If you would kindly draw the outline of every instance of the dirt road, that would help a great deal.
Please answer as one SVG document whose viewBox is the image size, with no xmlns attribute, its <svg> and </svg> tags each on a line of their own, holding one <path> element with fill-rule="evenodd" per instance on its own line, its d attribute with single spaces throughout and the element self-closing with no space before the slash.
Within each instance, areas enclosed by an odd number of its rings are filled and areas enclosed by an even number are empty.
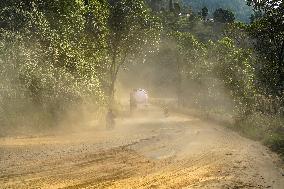
<svg viewBox="0 0 284 189">
<path fill-rule="evenodd" d="M 0 138 L 0 188 L 131 188 L 135 189 L 142 188 L 231 188 L 263 188 L 284 189 L 284 178 L 283 173 L 279 166 L 277 156 L 258 143 L 242 137 L 235 133 L 220 126 L 193 117 L 180 115 L 173 115 L 164 119 L 161 112 L 155 111 L 143 116 L 119 119 L 116 128 L 111 131 L 107 131 L 103 128 L 96 127 L 76 133 L 63 135 L 54 135 L 38 137 L 6 138 Z"/>
</svg>

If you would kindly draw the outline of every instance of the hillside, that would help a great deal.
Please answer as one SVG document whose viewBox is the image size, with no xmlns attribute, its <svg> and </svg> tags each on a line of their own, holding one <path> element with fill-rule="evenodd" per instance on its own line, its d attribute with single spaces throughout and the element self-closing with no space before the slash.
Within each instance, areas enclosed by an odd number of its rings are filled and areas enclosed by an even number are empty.
<svg viewBox="0 0 284 189">
<path fill-rule="evenodd" d="M 252 9 L 248 6 L 246 5 L 246 1 L 244 0 L 183 0 L 184 5 L 188 5 L 192 7 L 193 9 L 193 11 L 198 11 L 202 9 L 205 5 L 208 8 L 209 12 L 209 14 L 212 14 L 216 9 L 221 8 L 228 9 L 235 13 L 236 19 L 240 21 L 247 22 L 251 21 L 249 20 L 250 16 L 252 13 Z"/>
</svg>

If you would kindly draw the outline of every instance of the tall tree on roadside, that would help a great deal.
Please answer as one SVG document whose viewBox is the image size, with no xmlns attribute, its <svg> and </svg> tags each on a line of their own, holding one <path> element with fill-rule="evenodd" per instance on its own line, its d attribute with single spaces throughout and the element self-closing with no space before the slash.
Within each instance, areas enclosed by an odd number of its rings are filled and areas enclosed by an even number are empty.
<svg viewBox="0 0 284 189">
<path fill-rule="evenodd" d="M 265 78 L 264 84 L 270 91 L 280 95 L 284 92 L 284 19 L 283 15 L 284 9 L 284 2 L 281 0 L 273 0 L 275 1 L 267 0 L 248 0 L 248 4 L 254 7 L 255 10 L 263 12 L 262 17 L 254 21 L 250 27 L 250 32 L 252 36 L 256 39 L 255 47 L 259 53 L 260 58 L 263 63 L 262 68 L 259 72 L 262 74 L 262 78 Z"/>
<path fill-rule="evenodd" d="M 250 19 L 250 23 L 254 23 L 253 22 L 262 18 L 262 12 L 257 10 L 256 12 L 255 10 L 253 14 L 251 14 Z"/>
<path fill-rule="evenodd" d="M 173 0 L 169 0 L 169 10 L 170 12 L 174 12 L 174 9 Z"/>
<path fill-rule="evenodd" d="M 179 15 L 181 12 L 181 8 L 179 3 L 174 3 L 174 10 L 175 14 Z"/>
<path fill-rule="evenodd" d="M 160 11 L 161 6 L 163 2 L 161 1 L 163 0 L 148 0 L 147 2 L 152 10 L 158 12 L 156 11 Z"/>
<path fill-rule="evenodd" d="M 225 23 L 229 23 L 234 22 L 235 18 L 234 13 L 228 10 L 227 10 L 220 8 L 214 11 L 216 12 L 213 13 L 213 17 L 216 22 Z"/>
<path fill-rule="evenodd" d="M 134 56 L 143 52 L 144 48 L 147 44 L 152 44 L 158 41 L 157 35 L 155 35 L 155 25 L 156 23 L 145 3 L 143 0 L 131 1 L 133 0 L 122 0 L 120 1 L 110 1 L 110 14 L 108 22 L 109 27 L 108 46 L 108 51 L 110 62 L 108 69 L 109 69 L 109 79 L 108 83 L 109 87 L 108 94 L 110 98 L 110 106 L 114 99 L 115 88 L 115 84 L 119 70 L 126 62 L 128 60 L 134 57 Z"/>
<path fill-rule="evenodd" d="M 71 0 L 61 1 L 51 0 L 47 1 L 43 0 L 32 0 L 28 1 L 22 0 L 2 0 L 0 4 L 0 99 L 0 125 L 7 125 L 12 126 L 18 123 L 22 125 L 29 124 L 40 125 L 53 124 L 68 111 L 73 108 L 77 109 L 80 104 L 87 102 L 91 105 L 96 105 L 105 101 L 101 83 L 104 73 L 101 68 L 105 66 L 105 59 L 106 55 L 105 50 L 106 43 L 108 8 L 105 0 Z M 1 119 L 4 114 L 5 119 Z M 20 118 L 20 123 L 16 120 Z"/>
<path fill-rule="evenodd" d="M 203 20 L 207 20 L 206 19 L 208 15 L 208 9 L 205 5 L 205 7 L 203 7 L 201 11 L 201 15 L 203 19 Z"/>
<path fill-rule="evenodd" d="M 175 84 L 178 103 L 179 106 L 183 104 L 183 91 L 184 91 L 182 87 L 184 78 L 188 77 L 188 75 L 191 75 L 192 77 L 196 77 L 197 72 L 194 73 L 194 67 L 197 65 L 194 63 L 199 62 L 200 65 L 202 55 L 204 54 L 201 43 L 199 43 L 197 39 L 190 33 L 186 32 L 172 32 L 168 34 L 168 37 L 171 41 L 171 45 L 167 46 L 171 46 L 175 58 L 174 62 L 175 68 L 172 70 L 174 75 L 176 75 Z M 173 45 L 172 41 L 175 41 L 175 45 Z M 190 74 L 188 73 L 191 72 Z"/>
</svg>

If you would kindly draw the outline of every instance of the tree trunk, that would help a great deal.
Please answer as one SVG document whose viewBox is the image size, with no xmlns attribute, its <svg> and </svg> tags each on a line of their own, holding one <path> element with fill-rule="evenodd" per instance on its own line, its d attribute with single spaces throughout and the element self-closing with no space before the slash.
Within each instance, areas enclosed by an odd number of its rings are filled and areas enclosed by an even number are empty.
<svg viewBox="0 0 284 189">
<path fill-rule="evenodd" d="M 279 86 L 279 95 L 283 95 L 282 94 L 284 91 L 284 85 L 283 87 L 284 79 L 284 41 L 282 41 L 282 44 L 279 51 L 278 56 L 278 69 L 277 71 L 279 75 L 278 88 Z"/>
<path fill-rule="evenodd" d="M 116 69 L 116 57 L 115 52 L 113 56 L 112 55 L 112 60 L 110 70 L 110 82 L 108 94 L 109 98 L 109 102 L 108 106 L 111 107 L 113 105 L 114 101 L 115 90 L 115 86 L 116 76 L 115 77 Z"/>
<path fill-rule="evenodd" d="M 109 94 L 108 94 L 110 99 L 109 100 L 109 107 L 111 107 L 113 105 L 115 96 L 115 84 L 120 67 L 125 61 L 126 57 L 126 53 L 124 56 L 121 61 L 117 61 L 117 57 L 114 53 L 112 60 L 110 72 L 110 79 Z"/>
<path fill-rule="evenodd" d="M 176 61 L 177 65 L 177 89 L 176 87 L 177 93 L 177 102 L 179 107 L 183 104 L 182 101 L 182 85 L 181 87 L 182 82 L 181 69 L 181 65 L 180 65 L 181 63 L 179 58 L 179 54 L 177 52 L 177 61 L 176 59 L 177 63 Z"/>
<path fill-rule="evenodd" d="M 115 81 L 113 80 L 112 79 L 110 84 L 109 91 L 109 107 L 111 107 L 112 106 L 114 102 L 115 88 Z"/>
</svg>

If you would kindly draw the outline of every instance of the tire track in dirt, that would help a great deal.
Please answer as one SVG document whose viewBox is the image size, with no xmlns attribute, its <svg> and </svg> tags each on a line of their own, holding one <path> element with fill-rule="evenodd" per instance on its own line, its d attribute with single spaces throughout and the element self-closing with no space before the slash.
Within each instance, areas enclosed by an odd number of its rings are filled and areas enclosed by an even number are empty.
<svg viewBox="0 0 284 189">
<path fill-rule="evenodd" d="M 248 140 L 231 131 L 210 123 L 186 116 L 175 115 L 165 119 L 160 117 L 132 118 L 119 121 L 117 127 L 114 131 L 94 130 L 66 137 L 60 136 L 52 136 L 44 138 L 22 139 L 8 139 L 4 141 L 0 138 L 0 150 L 1 154 L 0 165 L 0 188 L 66 188 L 70 189 L 85 188 L 131 188 L 135 189 L 158 188 L 222 188 L 226 189 L 245 188 L 266 188 L 283 189 L 284 180 L 274 162 L 278 158 L 258 143 Z"/>
</svg>

